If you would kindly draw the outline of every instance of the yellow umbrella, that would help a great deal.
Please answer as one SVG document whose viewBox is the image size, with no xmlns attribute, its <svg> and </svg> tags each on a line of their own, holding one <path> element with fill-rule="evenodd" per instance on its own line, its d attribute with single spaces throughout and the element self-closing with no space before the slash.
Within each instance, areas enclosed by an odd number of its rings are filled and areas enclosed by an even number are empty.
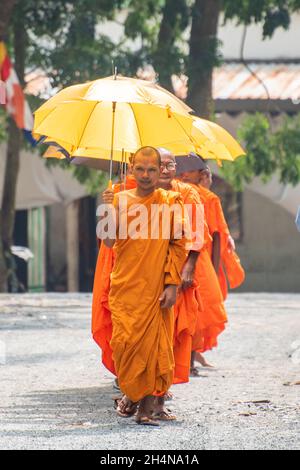
<svg viewBox="0 0 300 470">
<path fill-rule="evenodd" d="M 177 97 L 158 85 L 149 81 L 117 76 L 112 76 L 83 84 L 75 85 L 65 88 L 51 98 L 38 109 L 35 118 L 35 126 L 38 126 L 41 121 L 54 109 L 61 103 L 76 100 L 82 100 L 96 102 L 104 101 L 114 103 L 131 103 L 150 104 L 162 107 L 169 107 L 174 111 L 178 113 L 188 113 L 193 110 Z"/>
<path fill-rule="evenodd" d="M 200 154 L 204 159 L 214 158 L 217 154 L 218 156 L 217 160 L 225 160 L 232 161 L 236 160 L 239 156 L 246 155 L 246 153 L 239 143 L 233 137 L 230 133 L 219 125 L 211 121 L 205 120 L 197 117 L 193 122 L 192 137 L 197 140 L 199 135 L 202 139 L 204 134 L 207 138 L 207 141 L 202 146 Z"/>
<path fill-rule="evenodd" d="M 112 172 L 112 160 L 122 160 L 124 152 L 135 152 L 138 147 L 144 145 L 156 145 L 156 142 L 169 144 L 172 142 L 174 149 L 183 145 L 190 148 L 187 144 L 192 144 L 192 139 L 188 137 L 190 133 L 191 118 L 188 113 L 191 109 L 186 104 L 170 93 L 157 85 L 147 81 L 116 76 L 110 77 L 83 84 L 66 88 L 50 99 L 36 111 L 33 131 L 36 138 L 42 137 L 44 143 L 55 144 L 66 151 L 69 156 L 73 156 L 110 159 L 110 176 Z M 181 114 L 185 117 L 181 123 L 179 118 L 175 118 L 175 114 Z M 148 133 L 146 127 L 156 131 Z"/>
<path fill-rule="evenodd" d="M 77 159 L 77 163 L 82 164 L 83 159 L 109 160 L 110 180 L 112 175 L 113 161 L 128 162 L 129 156 L 142 146 L 148 145 L 166 147 L 176 155 L 180 155 L 195 152 L 206 158 L 233 160 L 225 144 L 219 142 L 215 134 L 203 120 L 196 120 L 188 112 L 192 110 L 180 100 L 157 85 L 147 81 L 116 76 L 66 88 L 50 99 L 35 112 L 34 133 L 36 137 L 42 137 L 44 142 L 55 146 L 47 157 L 62 158 L 62 154 L 68 157 Z M 199 121 L 203 121 L 200 127 Z"/>
<path fill-rule="evenodd" d="M 44 118 L 40 119 L 39 111 L 36 112 L 36 120 L 34 128 L 34 134 L 45 137 L 44 143 L 57 144 L 68 152 L 70 157 L 84 157 L 108 159 L 122 162 L 123 152 L 134 153 L 139 147 L 151 145 L 155 147 L 162 146 L 169 148 L 176 155 L 199 150 L 200 138 L 196 144 L 191 137 L 193 118 L 188 114 L 178 114 L 168 109 L 150 104 L 128 103 L 124 102 L 118 103 L 113 107 L 111 102 L 104 101 L 100 102 L 95 101 L 73 100 L 60 103 L 46 116 L 42 110 Z M 206 142 L 206 137 L 202 136 L 202 142 Z"/>
</svg>

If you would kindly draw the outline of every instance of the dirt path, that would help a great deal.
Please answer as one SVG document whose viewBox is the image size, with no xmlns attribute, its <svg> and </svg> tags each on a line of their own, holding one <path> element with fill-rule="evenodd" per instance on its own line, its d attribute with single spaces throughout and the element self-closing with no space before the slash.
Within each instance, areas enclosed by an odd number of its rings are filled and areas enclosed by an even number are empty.
<svg viewBox="0 0 300 470">
<path fill-rule="evenodd" d="M 138 427 L 133 421 L 116 417 L 112 407 L 112 376 L 101 367 L 98 348 L 90 338 L 90 313 L 91 297 L 87 295 L 50 295 L 0 296 L 0 371 L 1 377 L 0 400 L 0 449 L 188 449 L 300 449 L 300 385 L 283 385 L 300 381 L 300 295 L 246 294 L 231 296 L 227 304 L 230 320 L 227 330 L 220 339 L 220 347 L 206 357 L 218 366 L 218 370 L 211 372 L 203 371 L 203 377 L 192 379 L 189 384 L 173 387 L 175 398 L 171 405 L 179 417 L 176 424 L 164 424 L 158 429 Z"/>
</svg>

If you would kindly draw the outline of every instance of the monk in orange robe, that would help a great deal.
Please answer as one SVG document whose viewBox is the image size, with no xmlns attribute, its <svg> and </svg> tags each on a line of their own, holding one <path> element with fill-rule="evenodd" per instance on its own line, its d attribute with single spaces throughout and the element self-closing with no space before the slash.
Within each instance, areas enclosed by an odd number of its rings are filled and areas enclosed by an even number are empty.
<svg viewBox="0 0 300 470">
<path fill-rule="evenodd" d="M 170 207 L 176 205 L 181 208 L 180 215 L 171 212 L 171 228 L 176 217 L 182 228 L 184 225 L 181 195 L 155 188 L 160 174 L 160 156 L 156 149 L 149 147 L 138 150 L 133 159 L 132 171 L 137 183 L 137 188 L 121 193 L 115 198 L 113 190 L 108 189 L 102 194 L 105 205 L 113 202 L 116 209 L 116 235 L 102 236 L 106 246 L 113 247 L 116 256 L 112 273 L 109 297 L 108 301 L 112 319 L 112 338 L 110 344 L 113 355 L 113 360 L 120 387 L 126 398 L 132 402 L 139 402 L 139 408 L 136 420 L 139 424 L 158 424 L 151 419 L 154 394 L 163 396 L 172 384 L 174 371 L 173 342 L 174 317 L 172 307 L 176 300 L 177 286 L 181 284 L 180 274 L 186 258 L 186 241 L 184 237 L 177 238 L 173 232 L 168 238 L 162 236 L 160 231 L 158 238 L 150 237 L 150 228 L 152 220 L 151 207 L 154 203 L 158 207 L 165 205 Z M 120 237 L 126 220 L 130 236 Z M 142 216 L 138 224 L 134 215 L 138 210 Z M 124 211 L 123 204 L 125 200 L 127 206 Z M 118 205 L 122 196 L 122 206 Z"/>
<path fill-rule="evenodd" d="M 192 337 L 195 331 L 199 307 L 199 295 L 197 299 L 193 280 L 193 275 L 199 252 L 203 244 L 203 236 L 199 236 L 200 241 L 193 243 L 182 273 L 182 280 L 181 291 L 177 298 L 174 308 L 175 319 L 174 342 L 174 353 L 175 367 L 173 383 L 184 383 L 189 381 L 190 363 L 192 344 Z M 108 295 L 110 287 L 110 275 L 113 268 L 114 259 L 113 250 L 107 247 L 102 243 L 100 248 L 95 275 L 93 298 L 93 320 L 92 325 L 93 337 L 102 350 L 102 361 L 106 368 L 116 375 L 110 343 L 112 334 L 112 328 L 111 315 L 108 304 Z M 193 213 L 191 217 L 195 218 L 195 206 L 199 205 L 203 206 L 197 191 L 190 186 L 174 179 L 176 168 L 175 158 L 170 152 L 164 149 L 158 149 L 160 153 L 162 162 L 162 171 L 158 186 L 168 191 L 172 190 L 181 194 L 184 203 L 193 206 Z M 159 397 L 155 406 L 156 415 L 167 418 L 165 409 Z M 126 188 L 131 187 L 132 189 L 136 187 L 136 181 L 133 176 L 128 176 L 126 183 Z M 124 190 L 124 182 L 113 187 L 115 193 Z M 129 415 L 131 411 L 130 405 L 126 410 Z M 191 229 L 195 232 L 195 221 Z"/>
<path fill-rule="evenodd" d="M 108 247 L 102 242 L 100 246 L 96 267 L 94 279 L 92 315 L 92 332 L 93 338 L 102 350 L 102 361 L 104 365 L 111 373 L 116 374 L 110 343 L 112 335 L 112 329 L 111 314 L 108 303 L 108 298 L 110 287 L 110 278 L 114 263 L 114 253 L 113 249 Z M 118 183 L 113 186 L 113 189 L 115 194 L 122 191 L 136 188 L 136 181 L 133 175 L 127 175 L 125 183 Z"/>
<path fill-rule="evenodd" d="M 211 231 L 209 216 L 209 201 L 208 194 L 204 188 L 198 184 L 192 184 L 199 182 L 192 179 L 192 176 L 199 175 L 199 171 L 185 173 L 179 176 L 185 183 L 189 183 L 197 191 L 204 206 L 205 214 L 205 218 L 209 231 L 205 233 L 205 244 L 197 263 L 194 279 L 197 286 L 197 293 L 201 300 L 203 309 L 199 314 L 197 318 L 196 332 L 193 337 L 193 343 L 192 347 L 193 351 L 191 362 L 191 375 L 195 376 L 199 376 L 199 371 L 194 365 L 194 360 L 196 360 L 206 367 L 212 367 L 201 354 L 216 347 L 218 343 L 217 340 L 219 335 L 224 331 L 227 320 L 227 316 L 219 283 L 214 264 L 215 260 L 212 255 L 214 241 L 214 232 Z"/>
<path fill-rule="evenodd" d="M 174 355 L 175 363 L 174 382 L 175 384 L 188 382 L 189 380 L 193 337 L 195 333 L 200 302 L 199 296 L 197 297 L 196 286 L 194 282 L 194 277 L 197 261 L 201 250 L 204 244 L 204 233 L 198 233 L 198 239 L 194 237 L 191 244 L 189 254 L 182 272 L 182 284 L 174 308 L 175 317 L 174 340 Z M 175 179 L 176 171 L 176 166 L 175 157 L 169 150 L 162 148 L 158 149 L 161 157 L 162 167 L 161 175 L 157 186 L 171 192 L 172 191 L 179 192 L 185 205 L 190 205 L 191 210 L 190 221 L 192 232 L 195 233 L 196 229 L 197 206 L 203 206 L 197 191 L 189 185 L 181 182 Z M 199 214 L 202 220 L 199 220 L 200 230 L 204 228 L 203 223 L 203 212 Z"/>
<path fill-rule="evenodd" d="M 218 252 L 215 256 L 216 262 L 214 263 L 219 280 L 224 300 L 226 300 L 228 295 L 228 282 L 231 289 L 239 287 L 245 281 L 245 273 L 235 249 L 235 243 L 230 233 L 224 214 L 220 198 L 214 193 L 211 190 L 208 196 L 209 202 L 208 217 L 208 221 L 211 233 L 214 233 L 218 240 Z M 199 184 L 209 191 L 213 182 L 212 172 L 207 164 L 203 162 L 205 166 L 204 170 L 200 171 L 200 179 Z"/>
<path fill-rule="evenodd" d="M 230 271 L 231 277 L 231 285 L 236 287 L 244 280 L 244 272 L 242 267 L 236 254 L 232 254 L 234 243 L 229 232 L 218 196 L 209 190 L 212 182 L 212 176 L 207 167 L 206 163 L 202 161 L 202 169 L 190 172 L 183 173 L 181 176 L 182 180 L 193 185 L 197 190 L 204 205 L 206 218 L 211 237 L 206 256 L 210 258 L 212 263 L 206 264 L 206 276 L 210 275 L 211 281 L 207 286 L 208 288 L 201 291 L 203 302 L 207 305 L 216 305 L 211 311 L 210 320 L 205 316 L 207 321 L 205 329 L 204 342 L 203 347 L 199 348 L 195 345 L 196 354 L 194 354 L 194 358 L 204 366 L 210 366 L 201 353 L 213 348 L 217 345 L 217 336 L 224 330 L 227 319 L 226 313 L 224 307 L 220 310 L 217 305 L 220 305 L 220 289 L 223 301 L 227 296 L 227 284 L 221 264 L 221 260 L 233 267 Z M 199 276 L 198 281 L 199 287 L 203 286 L 203 280 Z M 218 289 L 215 282 L 216 278 L 217 273 L 220 288 Z M 201 342 L 201 334 L 196 343 Z M 215 273 L 211 270 L 213 265 Z M 202 331 L 200 326 L 197 331 Z M 209 310 L 205 308 L 206 313 Z"/>
</svg>

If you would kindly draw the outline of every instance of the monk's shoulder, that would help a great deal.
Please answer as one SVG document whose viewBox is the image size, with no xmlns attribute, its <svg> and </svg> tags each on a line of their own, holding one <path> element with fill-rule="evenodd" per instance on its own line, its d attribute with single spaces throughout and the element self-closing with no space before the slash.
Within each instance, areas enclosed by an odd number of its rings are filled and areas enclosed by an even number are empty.
<svg viewBox="0 0 300 470">
<path fill-rule="evenodd" d="M 157 195 L 158 203 L 161 204 L 167 204 L 169 205 L 182 202 L 182 197 L 180 193 L 180 192 L 169 190 L 169 191 L 159 188 L 161 189 L 156 190 L 157 192 L 156 197 Z"/>
<path fill-rule="evenodd" d="M 220 198 L 212 191 L 206 188 L 202 187 L 201 188 L 203 196 L 208 203 L 220 202 Z"/>
<path fill-rule="evenodd" d="M 190 184 L 181 182 L 176 180 L 177 186 L 174 186 L 174 190 L 178 191 L 182 195 L 184 202 L 189 203 L 201 203 L 201 199 L 196 187 Z"/>
</svg>

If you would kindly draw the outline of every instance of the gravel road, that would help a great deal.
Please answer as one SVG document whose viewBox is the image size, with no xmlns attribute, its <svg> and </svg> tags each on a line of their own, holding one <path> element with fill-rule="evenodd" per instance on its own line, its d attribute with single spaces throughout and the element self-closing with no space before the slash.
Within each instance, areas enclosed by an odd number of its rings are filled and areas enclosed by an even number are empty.
<svg viewBox="0 0 300 470">
<path fill-rule="evenodd" d="M 227 304 L 230 320 L 227 330 L 221 337 L 219 348 L 206 356 L 218 367 L 216 371 L 202 371 L 202 377 L 191 379 L 190 383 L 173 387 L 175 399 L 170 406 L 178 415 L 177 423 L 164 423 L 158 428 L 138 427 L 132 419 L 117 418 L 112 406 L 112 376 L 102 367 L 98 348 L 91 338 L 90 329 L 91 295 L 82 294 L 68 295 L 44 294 L 18 296 L 0 295 L 0 371 L 1 377 L 0 400 L 0 449 L 137 449 L 152 450 L 250 449 L 300 449 L 300 385 L 295 384 L 300 381 L 300 295 L 260 294 L 231 295 Z"/>
</svg>

